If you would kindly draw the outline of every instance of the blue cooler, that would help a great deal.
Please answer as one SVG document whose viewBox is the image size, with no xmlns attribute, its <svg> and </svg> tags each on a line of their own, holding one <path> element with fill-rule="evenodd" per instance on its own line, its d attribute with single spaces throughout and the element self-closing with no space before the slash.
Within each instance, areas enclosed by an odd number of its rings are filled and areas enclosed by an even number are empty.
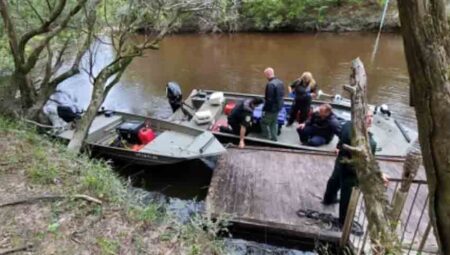
<svg viewBox="0 0 450 255">
<path fill-rule="evenodd" d="M 253 114 L 253 122 L 255 123 L 259 123 L 261 119 L 262 115 L 263 104 L 254 109 Z M 278 115 L 278 123 L 280 126 L 284 125 L 286 120 L 287 114 L 285 107 L 283 107 L 280 111 Z"/>
</svg>

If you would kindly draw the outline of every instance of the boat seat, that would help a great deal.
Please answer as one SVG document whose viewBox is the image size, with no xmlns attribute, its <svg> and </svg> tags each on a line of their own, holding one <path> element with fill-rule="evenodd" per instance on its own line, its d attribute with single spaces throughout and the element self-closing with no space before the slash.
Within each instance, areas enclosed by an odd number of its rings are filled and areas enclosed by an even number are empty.
<svg viewBox="0 0 450 255">
<path fill-rule="evenodd" d="M 207 122 L 197 122 L 195 116 L 192 118 L 191 122 L 191 126 L 196 127 L 201 127 L 204 125 L 208 125 L 215 121 L 221 116 L 223 108 L 223 101 L 221 104 L 217 105 L 212 105 L 208 103 L 204 103 L 199 109 L 197 112 L 197 113 L 207 111 L 209 111 L 211 115 L 211 121 Z"/>
<path fill-rule="evenodd" d="M 213 120 L 211 112 L 209 110 L 205 110 L 203 111 L 199 111 L 194 114 L 194 121 L 198 124 L 200 125 L 209 123 Z"/>
</svg>

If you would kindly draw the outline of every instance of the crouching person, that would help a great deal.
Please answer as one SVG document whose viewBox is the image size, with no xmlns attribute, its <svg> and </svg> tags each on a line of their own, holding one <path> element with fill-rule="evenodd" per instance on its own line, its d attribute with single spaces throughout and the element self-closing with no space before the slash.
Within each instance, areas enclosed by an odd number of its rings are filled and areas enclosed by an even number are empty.
<svg viewBox="0 0 450 255">
<path fill-rule="evenodd" d="M 297 129 L 301 143 L 306 145 L 313 146 L 320 146 L 328 143 L 332 140 L 334 135 L 339 135 L 341 131 L 341 125 L 332 111 L 331 105 L 327 104 L 323 104 L 319 106 L 319 110 L 312 115 L 305 123 L 299 125 Z"/>
<path fill-rule="evenodd" d="M 220 131 L 226 133 L 231 133 L 239 136 L 240 141 L 239 142 L 239 148 L 244 148 L 245 144 L 244 140 L 246 135 L 247 135 L 252 124 L 252 120 L 253 112 L 256 107 L 260 105 L 264 102 L 262 98 L 258 98 L 254 98 L 245 100 L 237 104 L 233 109 L 231 113 L 228 117 L 228 127 L 220 127 Z"/>
</svg>

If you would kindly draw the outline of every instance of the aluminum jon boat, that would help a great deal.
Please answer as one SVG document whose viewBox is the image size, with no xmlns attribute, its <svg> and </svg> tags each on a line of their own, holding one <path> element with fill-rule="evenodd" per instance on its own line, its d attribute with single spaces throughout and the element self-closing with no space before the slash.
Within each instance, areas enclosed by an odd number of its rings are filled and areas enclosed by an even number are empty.
<svg viewBox="0 0 450 255">
<path fill-rule="evenodd" d="M 260 95 L 230 92 L 222 92 L 210 90 L 193 90 L 183 103 L 181 107 L 169 118 L 169 121 L 187 126 L 211 131 L 222 143 L 231 142 L 237 143 L 239 138 L 237 135 L 220 132 L 218 126 L 222 125 L 226 125 L 228 112 L 236 102 L 253 97 L 263 97 Z M 409 149 L 413 145 L 417 138 L 418 133 L 403 126 L 387 111 L 380 111 L 378 107 L 370 106 L 374 112 L 374 118 L 371 130 L 377 143 L 377 156 L 388 157 L 404 157 Z M 284 98 L 284 107 L 278 117 L 279 126 L 281 131 L 276 142 L 263 138 L 260 132 L 251 132 L 245 139 L 246 144 L 251 145 L 285 148 L 303 150 L 308 150 L 330 152 L 335 151 L 338 140 L 336 135 L 330 143 L 319 147 L 314 147 L 301 144 L 297 133 L 295 124 L 289 127 L 286 126 L 288 114 L 293 102 L 293 98 Z M 338 118 L 343 123 L 351 119 L 351 108 L 349 100 L 338 97 L 325 98 L 322 100 L 313 100 L 312 106 L 313 108 L 323 103 L 328 103 L 333 107 L 333 111 Z M 262 106 L 254 110 L 253 118 L 253 126 L 258 126 L 261 116 Z M 222 101 L 212 98 L 214 94 L 223 95 Z"/>
<path fill-rule="evenodd" d="M 158 119 L 131 114 L 120 112 L 108 112 L 108 114 L 99 114 L 94 120 L 90 128 L 88 136 L 85 142 L 94 153 L 98 155 L 130 161 L 136 164 L 150 165 L 173 164 L 188 160 L 210 158 L 226 152 L 225 148 L 222 145 L 211 132 L 193 127 L 177 124 Z M 55 136 L 65 140 L 70 140 L 73 136 L 74 130 L 65 130 Z M 144 129 L 152 132 L 150 138 L 143 142 L 139 140 L 139 131 Z"/>
</svg>

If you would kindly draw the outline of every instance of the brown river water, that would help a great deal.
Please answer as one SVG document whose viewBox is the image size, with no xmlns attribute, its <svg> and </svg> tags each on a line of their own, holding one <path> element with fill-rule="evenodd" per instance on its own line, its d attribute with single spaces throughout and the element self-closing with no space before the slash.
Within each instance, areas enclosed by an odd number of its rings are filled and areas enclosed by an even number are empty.
<svg viewBox="0 0 450 255">
<path fill-rule="evenodd" d="M 383 34 L 375 60 L 371 62 L 371 56 L 376 35 L 371 33 L 354 33 L 342 34 L 323 33 L 319 34 L 245 34 L 223 35 L 202 35 L 194 34 L 176 35 L 168 37 L 162 42 L 160 50 L 146 52 L 145 56 L 134 60 L 124 76 L 120 85 L 113 89 L 106 101 L 106 107 L 134 112 L 155 114 L 163 118 L 170 114 L 169 106 L 164 101 L 165 85 L 169 80 L 177 81 L 182 87 L 184 95 L 188 95 L 191 90 L 196 88 L 255 93 L 262 94 L 264 90 L 265 80 L 262 73 L 265 67 L 271 66 L 275 69 L 276 75 L 284 81 L 286 86 L 304 71 L 312 72 L 321 89 L 327 93 L 338 93 L 345 96 L 342 85 L 349 82 L 351 60 L 359 56 L 365 64 L 368 77 L 368 92 L 369 102 L 373 104 L 386 103 L 394 113 L 395 117 L 408 126 L 415 127 L 415 118 L 413 109 L 409 105 L 409 81 L 403 49 L 402 36 L 395 34 Z"/>
<path fill-rule="evenodd" d="M 409 81 L 403 49 L 402 36 L 395 34 L 383 34 L 376 57 L 372 63 L 371 57 L 376 34 L 370 33 L 355 33 L 337 34 L 331 33 L 309 34 L 254 34 L 211 35 L 191 34 L 172 35 L 164 39 L 159 50 L 148 50 L 143 57 L 136 58 L 129 67 L 118 85 L 112 89 L 105 102 L 105 106 L 110 109 L 155 116 L 163 118 L 171 114 L 170 108 L 164 97 L 165 93 L 165 84 L 169 81 L 176 81 L 181 85 L 184 95 L 188 95 L 193 88 L 255 93 L 263 94 L 266 81 L 262 71 L 269 66 L 274 68 L 277 76 L 285 82 L 286 86 L 305 71 L 312 72 L 321 89 L 326 93 L 346 95 L 342 88 L 342 84 L 348 84 L 349 80 L 351 60 L 359 56 L 364 62 L 368 76 L 368 91 L 369 103 L 378 105 L 384 103 L 389 106 L 395 118 L 407 126 L 415 128 L 416 124 L 413 108 L 409 106 Z M 63 86 L 74 93 L 79 98 L 81 106 L 86 106 L 89 98 L 90 86 L 85 75 L 80 75 L 67 81 Z M 102 49 L 95 60 L 98 66 L 105 64 L 111 57 L 111 50 Z M 138 36 L 137 40 L 143 39 Z"/>
</svg>

